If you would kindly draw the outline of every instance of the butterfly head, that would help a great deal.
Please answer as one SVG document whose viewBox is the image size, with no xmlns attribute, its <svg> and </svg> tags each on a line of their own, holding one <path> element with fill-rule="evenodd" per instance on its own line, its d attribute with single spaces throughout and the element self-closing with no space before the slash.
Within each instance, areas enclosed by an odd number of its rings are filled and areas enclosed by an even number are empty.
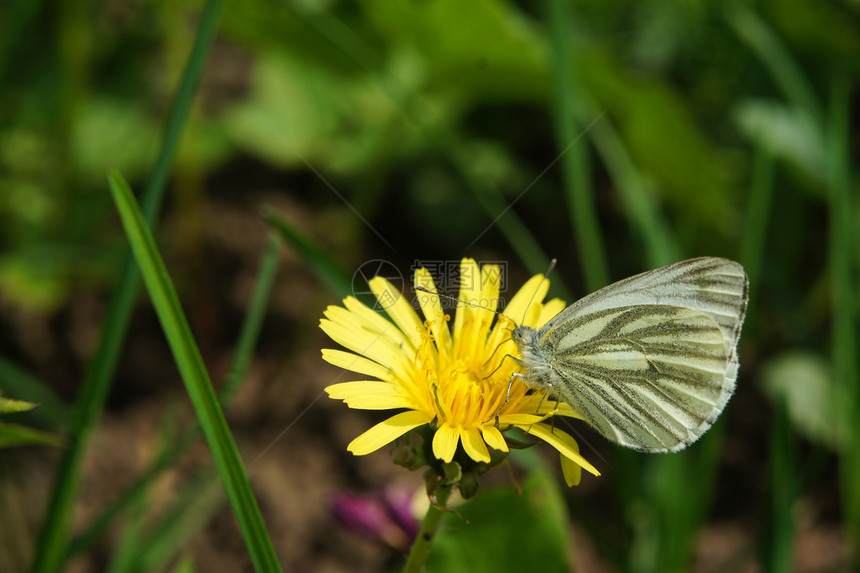
<svg viewBox="0 0 860 573">
<path fill-rule="evenodd" d="M 534 347 L 537 343 L 537 331 L 531 327 L 525 326 L 516 326 L 513 330 L 511 335 L 512 339 L 517 345 L 521 351 L 524 347 Z"/>
<path fill-rule="evenodd" d="M 527 385 L 539 389 L 548 389 L 548 382 L 551 378 L 551 366 L 541 351 L 540 352 L 538 333 L 535 329 L 527 326 L 519 326 L 512 331 L 512 339 L 517 346 L 523 371 L 523 379 Z"/>
</svg>

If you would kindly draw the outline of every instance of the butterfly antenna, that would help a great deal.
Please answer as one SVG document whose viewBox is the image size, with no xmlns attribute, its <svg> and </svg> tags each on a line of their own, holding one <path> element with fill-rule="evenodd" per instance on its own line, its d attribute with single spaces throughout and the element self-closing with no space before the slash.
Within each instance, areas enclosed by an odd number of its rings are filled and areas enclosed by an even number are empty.
<svg viewBox="0 0 860 573">
<path fill-rule="evenodd" d="M 470 306 L 492 312 L 502 319 L 513 322 L 513 321 L 500 312 L 448 295 L 436 293 L 422 286 L 417 286 L 414 288 L 418 291 L 424 292 L 432 295 L 448 299 Z M 489 364 L 495 354 L 504 343 L 505 342 L 501 342 L 497 346 L 484 365 Z M 503 365 L 501 364 L 491 373 L 485 379 L 490 377 Z"/>
<path fill-rule="evenodd" d="M 501 317 L 505 316 L 499 312 L 480 305 L 451 296 L 434 292 L 422 286 L 415 286 L 415 290 L 427 293 L 428 294 L 442 298 L 444 298 L 458 302 L 471 307 L 489 311 Z"/>
</svg>

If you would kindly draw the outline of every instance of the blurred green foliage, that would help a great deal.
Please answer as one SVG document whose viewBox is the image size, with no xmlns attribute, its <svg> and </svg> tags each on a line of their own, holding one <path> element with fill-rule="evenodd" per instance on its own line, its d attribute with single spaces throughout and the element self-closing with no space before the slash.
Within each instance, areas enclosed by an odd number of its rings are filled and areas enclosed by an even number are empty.
<svg viewBox="0 0 860 573">
<path fill-rule="evenodd" d="M 18 424 L 12 424 L 0 421 L 0 449 L 19 446 L 32 445 L 62 446 L 63 440 L 59 436 Z M 0 394 L 0 414 L 23 412 L 36 408 L 38 404 L 6 398 Z"/>
<path fill-rule="evenodd" d="M 744 478 L 771 480 L 759 486 L 783 493 L 768 500 L 767 531 L 757 543 L 765 571 L 790 565 L 793 499 L 821 482 L 837 487 L 828 463 L 843 465 L 840 515 L 860 538 L 860 477 L 850 472 L 857 445 L 850 404 L 860 403 L 855 337 L 832 332 L 856 333 L 860 230 L 856 164 L 857 118 L 852 116 L 860 69 L 860 11 L 856 2 L 807 0 L 568 2 L 569 22 L 555 23 L 565 36 L 576 94 L 558 94 L 553 79 L 553 39 L 544 2 L 489 0 L 391 0 L 363 3 L 297 1 L 226 3 L 196 102 L 177 156 L 171 186 L 171 214 L 188 220 L 203 211 L 209 193 L 277 189 L 302 206 L 307 220 L 282 222 L 338 291 L 336 270 L 381 257 L 408 269 L 412 261 L 475 256 L 510 261 L 513 276 L 543 270 L 545 257 L 560 257 L 557 282 L 582 295 L 585 287 L 557 158 L 568 142 L 558 142 L 551 109 L 554 98 L 575 98 L 577 144 L 587 147 L 598 229 L 613 280 L 675 258 L 707 254 L 740 258 L 752 278 L 750 313 L 742 340 L 739 394 L 711 436 L 673 461 L 612 457 L 610 483 L 619 528 L 572 495 L 573 517 L 585 521 L 606 559 L 621 569 L 640 572 L 689 569 L 695 534 L 719 493 L 720 452 L 748 439 L 758 454 Z M 114 284 L 124 240 L 103 181 L 106 166 L 113 165 L 135 184 L 146 179 L 157 155 L 163 122 L 195 32 L 201 2 L 48 2 L 9 0 L 0 9 L 0 302 L 46 316 L 60 314 L 77 288 L 104 294 Z M 773 427 L 763 422 L 758 435 L 737 435 L 733 407 L 764 408 L 776 403 Z M 794 467 L 798 482 L 779 482 L 795 459 L 796 437 L 815 452 L 813 467 Z M 846 104 L 833 95 L 844 85 Z M 829 235 L 838 213 L 845 217 Z"/>
</svg>

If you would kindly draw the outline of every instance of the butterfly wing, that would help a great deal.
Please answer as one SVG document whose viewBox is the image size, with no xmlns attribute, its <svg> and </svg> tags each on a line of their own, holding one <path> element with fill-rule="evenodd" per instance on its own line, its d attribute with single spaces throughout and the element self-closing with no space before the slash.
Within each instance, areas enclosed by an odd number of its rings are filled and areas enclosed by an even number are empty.
<svg viewBox="0 0 860 573">
<path fill-rule="evenodd" d="M 702 257 L 682 261 L 642 273 L 607 286 L 575 302 L 548 322 L 543 329 L 549 329 L 574 317 L 610 308 L 641 305 L 658 305 L 677 306 L 697 310 L 712 318 L 719 326 L 729 346 L 736 346 L 746 311 L 748 280 L 742 266 L 738 263 L 727 259 L 714 257 Z"/>
<path fill-rule="evenodd" d="M 554 376 L 549 385 L 608 439 L 631 448 L 653 452 L 678 451 L 693 442 L 713 424 L 734 391 L 738 367 L 736 347 L 747 303 L 747 279 L 740 264 L 720 258 L 700 258 L 676 263 L 623 280 L 583 298 L 549 321 L 538 333 L 538 352 L 550 362 Z"/>
<path fill-rule="evenodd" d="M 719 326 L 704 313 L 682 307 L 651 305 L 598 311 L 561 323 L 546 333 L 539 343 L 540 352 L 548 358 L 553 374 L 549 385 L 556 394 L 584 416 L 586 420 L 608 439 L 627 447 L 650 452 L 676 451 L 694 441 L 712 424 L 733 391 L 735 384 L 726 385 L 725 376 L 729 358 Z"/>
</svg>

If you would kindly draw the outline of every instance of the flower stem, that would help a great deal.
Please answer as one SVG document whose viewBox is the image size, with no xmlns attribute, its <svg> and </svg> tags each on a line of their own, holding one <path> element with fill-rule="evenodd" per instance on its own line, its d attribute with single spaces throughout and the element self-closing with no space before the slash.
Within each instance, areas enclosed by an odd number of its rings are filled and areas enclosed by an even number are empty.
<svg viewBox="0 0 860 573">
<path fill-rule="evenodd" d="M 402 573 L 418 573 L 422 571 L 430 552 L 432 542 L 444 515 L 447 502 L 453 486 L 438 486 L 433 493 L 437 504 L 430 504 L 421 527 L 411 548 L 404 568 Z"/>
</svg>

